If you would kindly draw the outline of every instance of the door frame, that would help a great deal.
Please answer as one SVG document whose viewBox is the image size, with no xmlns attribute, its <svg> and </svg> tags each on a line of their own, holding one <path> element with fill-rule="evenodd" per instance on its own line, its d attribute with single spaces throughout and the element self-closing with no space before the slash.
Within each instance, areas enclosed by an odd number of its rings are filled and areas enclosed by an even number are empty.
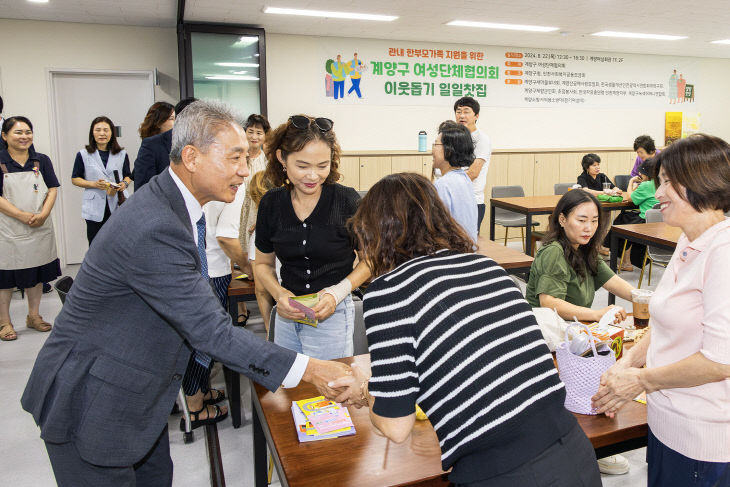
<svg viewBox="0 0 730 487">
<path fill-rule="evenodd" d="M 180 89 L 180 99 L 192 96 L 194 92 L 193 81 L 192 52 L 191 37 L 192 33 L 203 33 L 258 36 L 259 53 L 259 78 L 260 112 L 263 116 L 268 117 L 267 110 L 266 54 L 266 38 L 264 29 L 240 24 L 229 24 L 198 22 L 180 22 L 178 26 L 178 54 Z"/>
<path fill-rule="evenodd" d="M 112 76 L 117 75 L 126 76 L 124 75 L 146 76 L 149 82 L 149 88 L 152 100 L 155 100 L 154 85 L 154 72 L 150 70 L 117 70 L 70 68 L 46 68 L 47 90 L 49 105 L 49 112 L 51 151 L 51 161 L 60 161 L 60 145 L 59 137 L 60 132 L 58 110 L 55 95 L 54 76 L 71 74 L 78 75 L 107 75 Z M 63 199 L 59 196 L 63 188 L 63 181 L 53 209 L 59 208 L 59 211 L 53 211 L 53 215 L 56 243 L 61 266 L 66 266 L 66 229 L 64 223 Z M 56 167 L 61 168 L 60 163 L 56 163 Z M 70 179 L 64 182 L 71 184 Z"/>
</svg>

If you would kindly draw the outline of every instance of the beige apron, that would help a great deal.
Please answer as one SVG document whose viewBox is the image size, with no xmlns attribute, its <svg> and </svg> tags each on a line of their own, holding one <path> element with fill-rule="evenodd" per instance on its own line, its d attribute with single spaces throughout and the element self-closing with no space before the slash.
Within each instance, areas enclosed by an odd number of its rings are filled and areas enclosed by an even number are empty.
<svg viewBox="0 0 730 487">
<path fill-rule="evenodd" d="M 54 261 L 57 257 L 57 253 L 52 220 L 50 216 L 41 227 L 34 228 L 10 216 L 0 213 L 0 242 L 3 250 L 0 254 L 0 270 L 13 270 L 38 267 Z M 46 197 L 48 193 L 48 189 L 40 172 L 38 161 L 33 161 L 34 171 L 28 171 L 9 173 L 5 164 L 0 164 L 3 180 L 3 197 L 20 210 L 32 213 L 40 213 Z"/>
</svg>

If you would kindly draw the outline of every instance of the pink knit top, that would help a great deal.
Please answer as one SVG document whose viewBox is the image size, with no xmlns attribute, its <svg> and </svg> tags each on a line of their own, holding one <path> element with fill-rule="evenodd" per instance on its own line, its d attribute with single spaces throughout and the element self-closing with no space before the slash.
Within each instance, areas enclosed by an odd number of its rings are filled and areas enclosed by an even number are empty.
<svg viewBox="0 0 730 487">
<path fill-rule="evenodd" d="M 657 367 L 671 364 L 699 352 L 712 361 L 730 365 L 730 219 L 726 219 L 705 231 L 693 243 L 683 234 L 650 303 L 651 342 L 647 353 L 647 367 Z M 653 434 L 666 446 L 692 459 L 713 462 L 730 462 L 730 379 L 690 388 L 665 389 L 648 395 L 648 422 Z"/>
</svg>

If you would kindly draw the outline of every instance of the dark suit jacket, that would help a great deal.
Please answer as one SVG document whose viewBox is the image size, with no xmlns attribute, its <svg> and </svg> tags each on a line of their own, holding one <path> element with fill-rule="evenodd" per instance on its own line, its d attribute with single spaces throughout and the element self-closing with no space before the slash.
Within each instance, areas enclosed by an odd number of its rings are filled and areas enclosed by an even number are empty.
<svg viewBox="0 0 730 487">
<path fill-rule="evenodd" d="M 154 176 L 162 173 L 168 167 L 170 162 L 169 157 L 171 146 L 172 129 L 168 131 L 143 139 L 134 164 L 133 173 L 134 187 L 136 192 Z"/>
<path fill-rule="evenodd" d="M 193 348 L 200 350 L 272 390 L 278 388 L 294 362 L 295 353 L 260 339 L 245 330 L 234 327 L 208 282 L 201 276 L 199 259 L 192 233 L 192 225 L 181 193 L 166 170 L 115 212 L 99 233 L 87 254 L 50 335 L 39 353 L 21 401 L 24 409 L 32 414 L 41 429 L 41 437 L 48 442 L 59 443 L 73 441 L 82 458 L 91 463 L 103 466 L 129 466 L 139 461 L 151 448 L 165 426 Z"/>
</svg>

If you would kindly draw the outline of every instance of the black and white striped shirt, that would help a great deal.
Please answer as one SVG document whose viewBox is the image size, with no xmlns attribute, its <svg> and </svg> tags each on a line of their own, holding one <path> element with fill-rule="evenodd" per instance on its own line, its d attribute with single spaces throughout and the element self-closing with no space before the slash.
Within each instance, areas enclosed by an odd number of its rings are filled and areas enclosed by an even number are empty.
<svg viewBox="0 0 730 487">
<path fill-rule="evenodd" d="M 443 469 L 454 466 L 451 482 L 468 482 L 487 478 L 509 471 L 536 456 L 575 426 L 575 418 L 564 409 L 564 388 L 530 307 L 507 273 L 488 257 L 441 251 L 433 255 L 415 258 L 373 281 L 364 297 L 364 315 L 371 358 L 372 375 L 368 389 L 374 398 L 373 412 L 384 417 L 402 417 L 413 413 L 417 402 L 429 417 L 440 440 Z"/>
</svg>

